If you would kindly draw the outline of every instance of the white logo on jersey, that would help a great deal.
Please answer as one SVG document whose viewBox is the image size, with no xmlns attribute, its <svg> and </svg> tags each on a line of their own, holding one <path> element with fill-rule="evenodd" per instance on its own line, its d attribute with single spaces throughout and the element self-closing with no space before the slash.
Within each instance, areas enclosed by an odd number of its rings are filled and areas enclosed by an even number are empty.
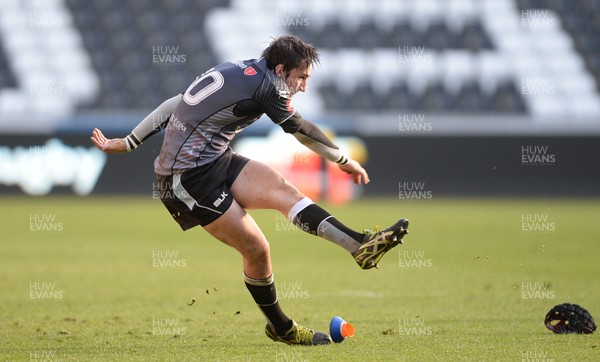
<svg viewBox="0 0 600 362">
<path fill-rule="evenodd" d="M 240 60 L 234 60 L 236 61 L 231 61 L 231 63 L 241 68 L 241 69 L 245 69 L 248 67 Z"/>
<path fill-rule="evenodd" d="M 286 90 L 277 90 L 278 95 L 283 98 L 287 99 L 290 98 L 290 92 Z"/>
</svg>

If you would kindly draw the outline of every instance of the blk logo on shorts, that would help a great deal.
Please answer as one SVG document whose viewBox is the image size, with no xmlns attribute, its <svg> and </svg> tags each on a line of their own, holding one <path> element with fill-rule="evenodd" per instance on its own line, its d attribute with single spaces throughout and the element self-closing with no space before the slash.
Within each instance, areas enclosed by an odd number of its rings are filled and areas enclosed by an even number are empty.
<svg viewBox="0 0 600 362">
<path fill-rule="evenodd" d="M 220 204 L 225 200 L 228 195 L 226 192 L 222 192 L 221 196 L 216 200 L 215 200 L 213 204 L 215 207 L 219 207 Z"/>
</svg>

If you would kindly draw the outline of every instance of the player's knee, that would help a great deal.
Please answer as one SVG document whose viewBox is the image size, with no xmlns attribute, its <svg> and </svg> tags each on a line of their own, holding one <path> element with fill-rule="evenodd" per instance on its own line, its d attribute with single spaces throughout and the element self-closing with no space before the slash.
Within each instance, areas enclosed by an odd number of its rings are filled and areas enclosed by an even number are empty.
<svg viewBox="0 0 600 362">
<path fill-rule="evenodd" d="M 290 202 L 294 202 L 305 197 L 298 189 L 298 188 L 286 179 L 283 177 L 280 183 L 280 187 L 278 188 L 279 194 L 280 199 L 286 204 Z"/>
<path fill-rule="evenodd" d="M 256 262 L 266 262 L 270 260 L 270 250 L 269 245 L 266 241 L 264 242 L 254 243 L 253 247 L 248 250 L 246 257 Z"/>
</svg>

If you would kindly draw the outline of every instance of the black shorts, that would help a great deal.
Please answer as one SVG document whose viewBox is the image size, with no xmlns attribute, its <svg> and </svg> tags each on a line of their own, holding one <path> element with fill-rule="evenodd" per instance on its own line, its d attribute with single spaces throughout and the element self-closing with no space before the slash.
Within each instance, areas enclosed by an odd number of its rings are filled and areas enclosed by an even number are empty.
<svg viewBox="0 0 600 362">
<path fill-rule="evenodd" d="M 198 225 L 205 226 L 216 220 L 220 216 L 230 207 L 233 201 L 233 196 L 230 190 L 233 183 L 249 159 L 239 155 L 229 149 L 212 163 L 189 170 L 181 174 L 166 176 L 157 175 L 161 200 L 165 206 L 182 229 L 186 230 Z"/>
</svg>

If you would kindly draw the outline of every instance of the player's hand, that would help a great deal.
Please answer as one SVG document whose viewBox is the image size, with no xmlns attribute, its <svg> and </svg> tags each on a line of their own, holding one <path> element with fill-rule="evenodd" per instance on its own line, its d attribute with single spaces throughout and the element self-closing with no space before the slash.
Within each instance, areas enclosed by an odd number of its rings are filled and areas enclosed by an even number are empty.
<svg viewBox="0 0 600 362">
<path fill-rule="evenodd" d="M 370 182 L 369 177 L 365 169 L 355 160 L 349 159 L 349 161 L 344 165 L 339 166 L 341 170 L 353 176 L 354 183 L 358 185 L 364 184 L 368 184 Z"/>
<path fill-rule="evenodd" d="M 127 152 L 127 146 L 124 139 L 107 139 L 99 129 L 95 128 L 93 131 L 91 139 L 95 146 L 102 151 L 106 153 L 118 153 Z"/>
</svg>

